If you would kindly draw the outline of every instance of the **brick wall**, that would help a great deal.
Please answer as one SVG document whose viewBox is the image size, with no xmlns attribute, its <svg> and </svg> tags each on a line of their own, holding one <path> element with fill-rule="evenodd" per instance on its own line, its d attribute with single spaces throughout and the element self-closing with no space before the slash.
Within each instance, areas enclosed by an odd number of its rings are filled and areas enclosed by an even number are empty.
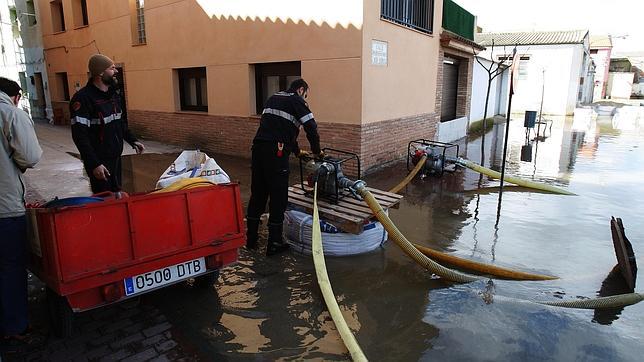
<svg viewBox="0 0 644 362">
<path fill-rule="evenodd" d="M 435 135 L 437 126 L 439 119 L 439 112 L 430 113 L 417 115 L 396 119 L 377 122 L 361 126 L 362 141 L 361 158 L 365 170 L 373 171 L 386 164 L 399 159 L 406 157 L 407 146 L 410 141 L 422 138 L 429 139 L 433 139 Z"/>
<path fill-rule="evenodd" d="M 471 99 L 472 64 L 472 58 L 462 58 L 459 64 L 459 71 L 457 95 L 457 100 L 456 113 L 457 117 L 464 117 L 469 115 Z"/>
<path fill-rule="evenodd" d="M 436 101 L 435 99 L 435 110 L 438 114 L 440 120 L 440 118 L 442 107 L 442 101 L 443 79 L 443 63 L 445 55 L 442 45 L 439 49 L 438 59 L 437 76 Z"/>
<path fill-rule="evenodd" d="M 250 147 L 259 123 L 259 117 L 249 117 L 221 116 L 206 114 L 158 112 L 149 111 L 129 110 L 128 114 L 131 128 L 135 134 L 159 141 L 177 145 L 187 148 L 198 148 L 209 154 L 250 155 Z M 438 112 L 376 122 L 365 125 L 354 125 L 323 122 L 318 124 L 322 147 L 328 147 L 356 153 L 360 156 L 363 172 L 372 172 L 385 164 L 405 157 L 406 148 L 409 141 L 420 138 L 433 139 L 438 121 Z M 300 132 L 298 141 L 303 149 L 310 149 L 304 132 Z"/>
<path fill-rule="evenodd" d="M 253 117 L 218 116 L 206 114 L 159 112 L 150 111 L 128 110 L 129 126 L 135 134 L 159 141 L 177 145 L 187 148 L 197 148 L 207 153 L 236 155 L 250 154 L 251 142 L 259 123 L 259 118 Z"/>
<path fill-rule="evenodd" d="M 471 104 L 473 65 L 474 60 L 472 54 L 464 52 L 451 48 L 444 48 L 442 45 L 439 52 L 438 72 L 437 77 L 437 86 L 436 109 L 440 112 L 442 101 L 443 69 L 443 61 L 446 55 L 451 58 L 460 60 L 459 67 L 456 113 L 456 117 L 463 117 L 468 116 Z"/>
</svg>

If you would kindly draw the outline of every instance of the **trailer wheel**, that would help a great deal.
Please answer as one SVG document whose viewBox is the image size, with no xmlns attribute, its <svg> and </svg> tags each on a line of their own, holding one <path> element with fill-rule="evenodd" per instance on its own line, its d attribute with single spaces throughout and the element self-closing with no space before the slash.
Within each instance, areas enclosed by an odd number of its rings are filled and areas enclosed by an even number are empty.
<svg viewBox="0 0 644 362">
<path fill-rule="evenodd" d="M 66 338 L 72 336 L 73 326 L 74 314 L 68 303 L 66 298 L 59 295 L 48 287 L 47 290 L 47 301 L 50 324 L 55 335 L 62 338 Z"/>
<path fill-rule="evenodd" d="M 220 273 L 220 269 L 217 269 L 212 272 L 199 276 L 196 277 L 194 282 L 194 286 L 200 288 L 211 288 L 217 281 Z"/>
</svg>

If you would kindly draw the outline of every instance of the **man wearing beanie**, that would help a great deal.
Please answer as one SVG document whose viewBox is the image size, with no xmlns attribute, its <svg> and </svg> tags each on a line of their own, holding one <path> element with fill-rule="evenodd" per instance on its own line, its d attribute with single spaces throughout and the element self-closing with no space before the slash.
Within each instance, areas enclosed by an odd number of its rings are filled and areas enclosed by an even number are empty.
<svg viewBox="0 0 644 362">
<path fill-rule="evenodd" d="M 108 191 L 121 191 L 121 156 L 124 140 L 134 148 L 138 154 L 142 153 L 145 149 L 144 145 L 136 139 L 129 129 L 123 113 L 123 106 L 119 95 L 116 91 L 117 82 L 115 76 L 118 72 L 112 60 L 108 57 L 101 54 L 96 54 L 89 58 L 88 66 L 90 77 L 88 83 L 73 96 L 70 102 L 72 137 L 80 153 L 86 171 L 89 177 L 91 188 L 93 193 Z"/>
</svg>

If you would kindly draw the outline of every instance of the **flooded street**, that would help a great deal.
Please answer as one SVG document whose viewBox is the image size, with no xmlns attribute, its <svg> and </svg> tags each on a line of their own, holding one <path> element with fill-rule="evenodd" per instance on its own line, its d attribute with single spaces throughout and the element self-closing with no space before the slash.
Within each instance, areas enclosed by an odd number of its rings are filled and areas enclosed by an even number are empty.
<svg viewBox="0 0 644 362">
<path fill-rule="evenodd" d="M 596 297 L 600 290 L 619 290 L 623 287 L 608 277 L 616 262 L 609 225 L 611 216 L 621 217 L 641 267 L 644 263 L 644 231 L 641 227 L 644 216 L 644 153 L 641 146 L 644 134 L 638 125 L 603 117 L 583 123 L 557 118 L 543 142 L 532 143 L 531 162 L 520 161 L 525 138 L 522 119 L 511 123 L 507 174 L 554 184 L 574 192 L 579 196 L 555 195 L 506 186 L 499 212 L 497 182 L 465 169 L 439 178 L 414 179 L 404 190 L 400 209 L 390 211 L 391 218 L 410 241 L 469 259 L 515 269 L 559 276 L 560 280 L 539 282 L 483 281 L 459 285 L 435 279 L 389 241 L 384 248 L 365 255 L 327 259 L 328 274 L 344 315 L 367 357 L 373 360 L 596 360 L 639 361 L 644 350 L 644 303 L 614 310 L 598 311 L 555 308 L 519 300 L 548 300 Z M 180 286 L 166 288 L 141 297 L 161 310 L 176 328 L 175 334 L 184 348 L 206 360 L 248 360 L 301 359 L 345 360 L 349 358 L 325 306 L 315 278 L 312 258 L 292 252 L 268 259 L 242 250 L 239 264 L 222 269 L 217 288 L 186 293 Z M 134 191 L 149 189 L 176 155 L 150 155 L 124 160 L 125 188 Z M 240 179 L 244 204 L 249 198 L 249 160 L 213 155 L 234 181 Z M 504 124 L 497 124 L 486 136 L 486 165 L 499 171 L 502 155 Z M 407 174 L 404 163 L 392 165 L 364 179 L 373 187 L 388 190 Z M 480 138 L 466 144 L 466 158 L 480 162 Z M 299 173 L 292 169 L 293 182 L 299 181 Z M 639 279 L 644 276 L 640 266 Z"/>
</svg>

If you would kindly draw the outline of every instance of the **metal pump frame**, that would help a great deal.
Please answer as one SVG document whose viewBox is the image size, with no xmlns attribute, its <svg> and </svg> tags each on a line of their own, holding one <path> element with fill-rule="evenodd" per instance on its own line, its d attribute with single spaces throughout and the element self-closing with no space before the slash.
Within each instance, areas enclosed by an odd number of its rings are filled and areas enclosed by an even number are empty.
<svg viewBox="0 0 644 362">
<path fill-rule="evenodd" d="M 460 151 L 460 146 L 457 144 L 448 143 L 430 140 L 424 139 L 417 139 L 408 143 L 407 162 L 407 168 L 409 172 L 413 169 L 413 165 L 411 165 L 411 156 L 412 146 L 427 146 L 436 147 L 442 149 L 442 157 L 444 161 L 447 159 L 446 155 L 448 150 L 456 148 L 456 158 L 458 158 Z M 444 164 L 438 176 L 442 176 L 445 170 Z"/>
<path fill-rule="evenodd" d="M 323 192 L 318 194 L 318 198 L 322 198 L 326 199 L 333 204 L 337 204 L 344 197 L 348 195 L 352 195 L 354 194 L 345 192 L 345 188 L 340 186 L 340 183 L 338 179 L 338 174 L 343 175 L 342 170 L 342 165 L 347 162 L 355 159 L 357 163 L 357 178 L 361 179 L 361 166 L 359 157 L 356 153 L 330 148 L 323 148 L 322 151 L 325 155 L 324 159 L 319 161 L 332 164 L 334 169 L 330 176 L 336 180 L 334 193 L 330 195 Z M 300 159 L 299 161 L 300 171 L 300 181 L 302 189 L 308 197 L 313 197 L 313 191 L 306 191 L 304 173 L 304 164 L 312 158 Z"/>
</svg>

